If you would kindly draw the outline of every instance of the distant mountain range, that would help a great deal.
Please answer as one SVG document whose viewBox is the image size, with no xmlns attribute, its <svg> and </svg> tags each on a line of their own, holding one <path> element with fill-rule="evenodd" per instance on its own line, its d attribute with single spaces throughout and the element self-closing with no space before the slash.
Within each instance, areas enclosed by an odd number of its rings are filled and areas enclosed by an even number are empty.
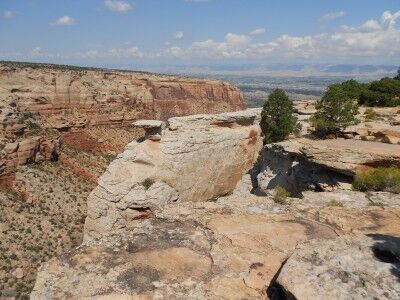
<svg viewBox="0 0 400 300">
<path fill-rule="evenodd" d="M 180 65 L 124 65 L 118 66 L 114 65 L 109 67 L 115 68 L 132 69 L 137 69 L 146 71 L 179 74 L 195 75 L 199 74 L 204 75 L 226 75 L 269 76 L 293 76 L 298 77 L 307 76 L 343 76 L 366 77 L 374 77 L 392 76 L 395 74 L 399 66 L 394 64 L 392 65 L 369 65 L 347 64 L 258 64 L 208 64 L 200 65 L 182 64 Z"/>
</svg>

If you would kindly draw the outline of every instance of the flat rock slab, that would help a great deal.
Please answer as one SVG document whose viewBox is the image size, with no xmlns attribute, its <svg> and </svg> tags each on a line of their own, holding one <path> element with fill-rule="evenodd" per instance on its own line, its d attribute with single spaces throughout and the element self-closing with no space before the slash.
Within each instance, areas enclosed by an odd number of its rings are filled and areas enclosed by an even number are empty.
<svg viewBox="0 0 400 300">
<path fill-rule="evenodd" d="M 366 236 L 352 236 L 342 237 L 335 240 L 315 240 L 300 246 L 284 265 L 277 280 L 278 284 L 282 286 L 289 299 L 307 300 L 312 299 L 333 299 L 338 300 L 343 299 L 400 299 L 400 238 L 396 236 L 373 234 Z"/>
<path fill-rule="evenodd" d="M 354 175 L 356 172 L 364 167 L 372 166 L 373 167 L 390 164 L 400 165 L 400 145 L 396 145 L 374 142 L 355 140 L 340 139 L 326 140 L 316 140 L 305 138 L 301 138 L 274 144 L 276 147 L 280 148 L 284 151 L 294 155 L 304 157 L 315 163 L 346 175 Z"/>
<path fill-rule="evenodd" d="M 140 120 L 133 123 L 134 126 L 140 128 L 149 129 L 162 128 L 164 125 L 165 127 L 165 122 L 164 122 L 157 120 Z"/>
</svg>

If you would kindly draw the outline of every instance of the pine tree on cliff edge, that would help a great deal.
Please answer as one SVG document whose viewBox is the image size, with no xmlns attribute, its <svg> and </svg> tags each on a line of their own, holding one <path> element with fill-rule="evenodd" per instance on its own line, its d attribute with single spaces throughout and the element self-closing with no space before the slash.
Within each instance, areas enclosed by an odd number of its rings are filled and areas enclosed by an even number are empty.
<svg viewBox="0 0 400 300">
<path fill-rule="evenodd" d="M 275 89 L 269 96 L 263 107 L 260 126 L 264 135 L 264 144 L 277 142 L 285 140 L 290 134 L 299 131 L 301 125 L 297 122 L 297 118 L 293 116 L 293 103 L 282 89 Z"/>
</svg>

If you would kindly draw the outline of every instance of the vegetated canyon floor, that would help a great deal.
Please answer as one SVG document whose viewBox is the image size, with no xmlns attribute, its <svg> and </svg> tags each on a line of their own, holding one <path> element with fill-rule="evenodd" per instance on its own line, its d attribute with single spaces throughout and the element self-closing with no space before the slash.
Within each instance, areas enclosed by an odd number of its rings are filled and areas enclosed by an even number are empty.
<svg viewBox="0 0 400 300">
<path fill-rule="evenodd" d="M 103 172 L 116 155 L 122 151 L 126 144 L 142 136 L 144 132 L 131 128 L 113 128 L 102 126 L 63 133 L 61 151 L 59 161 L 19 166 L 16 172 L 1 179 L 0 186 L 0 295 L 9 296 L 26 297 L 33 287 L 36 277 L 37 268 L 44 262 L 82 243 L 83 227 L 86 215 L 86 201 L 90 192 L 97 184 L 97 179 Z"/>
</svg>

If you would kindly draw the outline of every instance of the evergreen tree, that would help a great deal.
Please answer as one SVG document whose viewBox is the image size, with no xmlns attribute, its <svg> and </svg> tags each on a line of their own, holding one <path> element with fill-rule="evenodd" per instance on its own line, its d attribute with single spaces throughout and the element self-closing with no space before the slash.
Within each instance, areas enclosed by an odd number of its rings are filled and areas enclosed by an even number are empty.
<svg viewBox="0 0 400 300">
<path fill-rule="evenodd" d="M 316 134 L 320 136 L 324 136 L 332 134 L 337 135 L 341 130 L 350 125 L 356 124 L 358 120 L 356 118 L 358 111 L 358 105 L 355 100 L 350 97 L 340 84 L 332 84 L 328 89 L 320 101 L 317 102 L 316 107 L 317 111 L 311 119 L 312 124 L 316 130 Z"/>
<path fill-rule="evenodd" d="M 275 89 L 269 96 L 263 107 L 260 126 L 264 135 L 264 142 L 265 144 L 282 141 L 287 138 L 290 134 L 295 132 L 300 129 L 300 125 L 297 121 L 297 118 L 293 116 L 293 103 L 285 93 L 282 89 Z"/>
</svg>

